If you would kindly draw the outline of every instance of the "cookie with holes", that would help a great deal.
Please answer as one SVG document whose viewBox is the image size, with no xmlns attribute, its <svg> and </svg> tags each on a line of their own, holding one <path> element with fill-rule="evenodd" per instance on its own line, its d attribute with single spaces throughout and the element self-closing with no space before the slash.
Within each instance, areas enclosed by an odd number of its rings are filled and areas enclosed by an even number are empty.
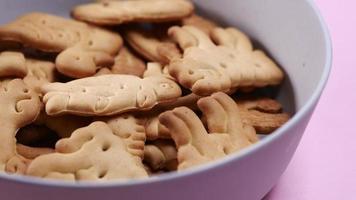
<svg viewBox="0 0 356 200">
<path fill-rule="evenodd" d="M 107 116 L 124 113 L 130 111 L 149 110 L 154 106 L 160 103 L 174 100 L 181 96 L 181 89 L 177 83 L 163 76 L 149 77 L 143 79 L 132 75 L 106 75 L 95 77 L 90 77 L 76 80 L 66 83 L 51 83 L 41 88 L 44 95 L 43 101 L 46 107 L 46 111 L 48 115 L 53 115 L 70 114 L 86 116 Z"/>
<path fill-rule="evenodd" d="M 86 4 L 75 7 L 72 12 L 72 16 L 77 19 L 95 24 L 102 25 L 115 25 L 132 22 L 160 22 L 173 21 L 178 20 L 191 15 L 194 10 L 194 6 L 191 2 L 184 0 L 149 0 L 151 1 L 143 0 L 137 0 L 135 1 L 108 1 L 93 3 Z"/>
<path fill-rule="evenodd" d="M 179 45 L 184 51 L 184 55 L 179 58 L 173 58 L 168 66 L 168 70 L 171 75 L 178 80 L 180 84 L 189 89 L 194 93 L 202 96 L 206 96 L 219 91 L 227 92 L 240 87 L 263 87 L 269 85 L 276 85 L 280 84 L 284 76 L 282 70 L 268 57 L 261 50 L 254 50 L 250 41 L 246 35 L 234 28 L 229 28 L 225 29 L 219 28 L 214 29 L 211 34 L 212 38 L 204 32 L 193 26 L 186 26 L 180 27 L 176 26 L 169 29 L 169 34 Z"/>
<path fill-rule="evenodd" d="M 219 159 L 227 155 L 238 151 L 258 141 L 257 135 L 253 127 L 243 124 L 239 112 L 239 110 L 234 100 L 224 93 L 219 92 L 207 97 L 203 98 L 198 101 L 198 106 L 207 120 L 207 131 L 198 116 L 191 110 L 185 107 L 180 107 L 170 111 L 168 111 L 160 115 L 159 120 L 161 124 L 168 128 L 178 150 L 178 170 L 182 170 Z"/>
<path fill-rule="evenodd" d="M 115 33 L 77 21 L 47 14 L 35 12 L 27 14 L 20 17 L 6 25 L 0 27 L 0 41 L 13 41 L 21 43 L 32 48 L 47 52 L 55 52 L 59 53 L 56 59 L 56 66 L 58 71 L 70 77 L 77 78 L 90 76 L 95 74 L 98 68 L 110 66 L 114 63 L 114 57 L 122 46 L 122 39 L 119 34 Z"/>
<path fill-rule="evenodd" d="M 38 157 L 32 161 L 27 170 L 27 175 L 53 179 L 61 179 L 75 181 L 113 180 L 128 180 L 138 178 L 144 178 L 148 176 L 145 170 L 140 158 L 129 153 L 124 142 L 121 138 L 114 134 L 110 127 L 105 122 L 95 122 L 87 127 L 76 130 L 69 138 L 59 140 L 56 145 L 56 153 L 44 155 Z"/>
<path fill-rule="evenodd" d="M 24 82 L 20 79 L 16 79 L 11 81 L 6 85 L 0 87 L 0 109 L 2 113 L 0 116 L 0 170 L 4 169 L 6 163 L 11 159 L 16 161 L 16 163 L 21 163 L 22 159 L 16 152 L 16 141 L 15 137 L 18 130 L 19 129 L 31 123 L 36 119 L 40 112 L 41 107 L 41 103 L 39 98 L 37 94 L 26 86 Z"/>
</svg>

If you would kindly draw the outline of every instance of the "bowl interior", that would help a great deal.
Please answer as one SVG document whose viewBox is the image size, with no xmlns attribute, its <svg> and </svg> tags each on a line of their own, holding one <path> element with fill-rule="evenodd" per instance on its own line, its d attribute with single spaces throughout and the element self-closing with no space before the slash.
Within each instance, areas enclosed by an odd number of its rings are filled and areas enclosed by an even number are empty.
<svg viewBox="0 0 356 200">
<path fill-rule="evenodd" d="M 251 0 L 247 1 L 243 0 L 194 0 L 197 4 L 199 13 L 208 16 L 225 25 L 237 27 L 248 34 L 258 46 L 260 46 L 268 52 L 286 72 L 287 78 L 277 94 L 277 98 L 283 103 L 286 111 L 292 113 L 296 112 L 309 101 L 317 89 L 323 76 L 328 59 L 328 50 L 327 38 L 321 37 L 323 28 L 316 18 L 315 11 L 309 4 L 298 1 L 274 0 L 265 0 L 262 5 L 260 0 Z M 39 0 L 33 1 L 11 0 L 13 1 L 0 0 L 1 4 L 0 13 L 0 25 L 13 20 L 17 16 L 27 12 L 36 11 L 41 11 L 64 16 L 69 16 L 69 11 L 73 6 L 81 3 L 88 2 L 88 0 L 65 1 L 61 0 Z M 304 19 L 316 19 L 307 21 Z"/>
</svg>

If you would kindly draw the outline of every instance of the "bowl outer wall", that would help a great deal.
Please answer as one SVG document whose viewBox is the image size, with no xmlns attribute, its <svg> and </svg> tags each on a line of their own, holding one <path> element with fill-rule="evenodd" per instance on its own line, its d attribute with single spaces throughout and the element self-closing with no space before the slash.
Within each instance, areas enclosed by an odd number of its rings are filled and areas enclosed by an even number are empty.
<svg viewBox="0 0 356 200">
<path fill-rule="evenodd" d="M 241 1 L 227 0 L 223 1 L 205 0 L 197 0 L 202 10 L 217 14 L 216 19 L 224 21 L 239 27 L 264 45 L 289 74 L 295 101 L 298 112 L 286 125 L 259 143 L 242 151 L 237 155 L 232 155 L 220 161 L 180 173 L 172 173 L 145 180 L 134 181 L 127 183 L 107 183 L 99 185 L 85 183 L 75 185 L 67 183 L 41 180 L 0 174 L 0 199 L 7 199 L 97 199 L 101 198 L 108 199 L 195 199 L 260 199 L 271 189 L 285 169 L 295 151 L 301 137 L 326 83 L 331 65 L 331 42 L 326 28 L 314 4 L 306 0 L 265 0 L 263 4 L 258 0 Z M 0 0 L 1 9 L 8 8 L 0 14 L 0 22 L 4 22 L 23 12 L 36 9 L 51 12 L 51 9 L 56 9 L 56 14 L 64 13 L 74 3 L 70 1 L 56 0 L 50 2 L 43 0 L 32 1 L 37 5 L 29 4 L 22 7 L 23 10 L 11 10 L 10 7 L 17 8 L 25 3 L 19 0 L 10 1 Z M 9 15 L 3 16 L 8 9 L 12 11 Z M 282 88 L 283 93 L 292 92 L 287 90 Z"/>
</svg>

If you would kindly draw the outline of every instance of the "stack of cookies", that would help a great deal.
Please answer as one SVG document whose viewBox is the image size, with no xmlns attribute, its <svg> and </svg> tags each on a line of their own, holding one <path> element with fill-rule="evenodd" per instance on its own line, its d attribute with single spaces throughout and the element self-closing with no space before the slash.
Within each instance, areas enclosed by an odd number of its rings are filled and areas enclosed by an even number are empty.
<svg viewBox="0 0 356 200">
<path fill-rule="evenodd" d="M 28 13 L 0 27 L 0 153 L 0 170 L 8 173 L 72 181 L 86 181 L 127 180 L 147 177 L 166 172 L 184 170 L 225 157 L 259 141 L 258 134 L 269 134 L 281 126 L 289 119 L 289 114 L 283 113 L 281 104 L 264 92 L 281 84 L 284 74 L 274 61 L 262 51 L 254 48 L 248 36 L 236 28 L 225 28 L 210 20 L 196 15 L 193 3 L 187 0 L 136 0 L 132 1 L 102 1 L 76 6 L 71 12 L 73 19 L 68 19 L 46 13 Z"/>
</svg>

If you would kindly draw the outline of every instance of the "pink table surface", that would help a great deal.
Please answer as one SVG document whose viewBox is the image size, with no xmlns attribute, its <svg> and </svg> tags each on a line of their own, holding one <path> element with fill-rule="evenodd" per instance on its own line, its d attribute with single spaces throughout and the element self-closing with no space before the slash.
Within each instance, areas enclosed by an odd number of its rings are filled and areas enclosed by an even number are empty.
<svg viewBox="0 0 356 200">
<path fill-rule="evenodd" d="M 278 184 L 273 190 L 265 199 L 270 200 L 356 200 L 356 131 L 354 125 L 356 125 L 356 55 L 356 0 L 315 0 L 321 11 L 328 25 L 332 36 L 334 52 L 333 68 L 329 82 L 325 91 L 293 159 L 286 171 L 282 176 Z"/>
</svg>

